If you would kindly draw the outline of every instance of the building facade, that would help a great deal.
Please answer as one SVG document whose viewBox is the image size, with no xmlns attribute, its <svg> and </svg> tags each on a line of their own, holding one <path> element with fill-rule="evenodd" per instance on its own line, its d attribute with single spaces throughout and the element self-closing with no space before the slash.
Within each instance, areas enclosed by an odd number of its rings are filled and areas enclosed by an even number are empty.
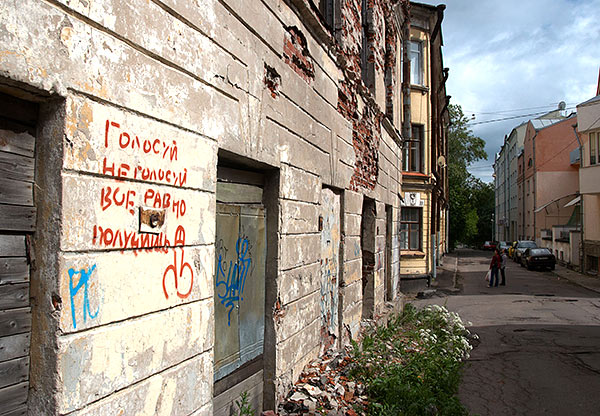
<svg viewBox="0 0 600 416">
<path fill-rule="evenodd" d="M 435 255 L 446 247 L 445 94 L 440 25 L 443 8 L 398 2 L 284 0 L 255 2 L 252 6 L 229 0 L 197 3 L 177 0 L 80 2 L 24 0 L 0 5 L 0 101 L 0 164 L 4 177 L 0 182 L 0 237 L 4 268 L 0 275 L 0 288 L 14 294 L 1 308 L 0 342 L 11 347 L 0 351 L 0 359 L 11 365 L 8 379 L 0 385 L 0 409 L 17 414 L 78 415 L 134 414 L 189 415 L 227 414 L 242 390 L 249 392 L 254 409 L 275 409 L 304 366 L 329 348 L 338 348 L 359 336 L 361 320 L 377 318 L 386 308 L 400 305 L 401 252 L 404 274 L 433 273 Z M 411 135 L 409 164 L 418 163 L 406 189 L 402 185 L 403 130 L 408 124 Z M 412 194 L 418 202 L 403 213 Z"/>
<path fill-rule="evenodd" d="M 581 167 L 579 173 L 582 217 L 584 226 L 581 240 L 582 270 L 589 274 L 598 275 L 598 260 L 600 256 L 600 137 L 600 95 L 576 106 L 578 119 L 577 128 L 582 149 L 581 156 Z M 600 94 L 600 82 L 598 91 Z"/>
<path fill-rule="evenodd" d="M 509 180 L 508 182 L 507 167 L 509 166 L 508 159 L 508 150 L 507 137 L 505 137 L 504 143 L 499 151 L 496 155 L 493 167 L 494 171 L 495 203 L 495 213 L 494 218 L 495 222 L 494 239 L 500 241 L 506 241 L 509 234 L 507 228 L 509 208 L 509 203 L 508 199 L 509 195 L 508 190 Z"/>
<path fill-rule="evenodd" d="M 510 134 L 505 137 L 503 144 L 494 161 L 495 212 L 494 217 L 494 231 L 495 239 L 499 241 L 513 241 L 523 238 L 524 232 L 523 196 L 519 187 L 519 166 L 518 159 L 524 148 L 525 136 L 529 121 L 525 121 L 511 130 Z M 554 119 L 559 120 L 565 117 L 561 108 L 544 114 L 532 120 L 545 120 Z"/>
<path fill-rule="evenodd" d="M 402 171 L 403 177 L 402 189 L 401 232 L 401 262 L 400 271 L 404 285 L 411 285 L 422 279 L 429 279 L 436 274 L 436 266 L 448 249 L 448 182 L 446 162 L 447 148 L 447 128 L 449 120 L 448 110 L 449 98 L 446 94 L 445 82 L 448 76 L 448 70 L 443 67 L 441 48 L 443 44 L 441 30 L 444 8 L 413 3 L 411 8 L 410 47 L 410 123 L 403 132 L 408 144 L 404 147 Z"/>
<path fill-rule="evenodd" d="M 535 240 L 539 246 L 547 246 L 555 251 L 552 242 L 548 239 L 552 234 L 552 226 L 578 225 L 578 217 L 574 215 L 576 206 L 564 206 L 578 194 L 579 186 L 579 179 L 578 166 L 571 163 L 570 152 L 578 148 L 578 143 L 573 126 L 578 122 L 575 114 L 563 119 L 543 119 L 531 120 L 527 125 L 524 146 L 525 217 L 524 232 L 525 239 Z"/>
</svg>

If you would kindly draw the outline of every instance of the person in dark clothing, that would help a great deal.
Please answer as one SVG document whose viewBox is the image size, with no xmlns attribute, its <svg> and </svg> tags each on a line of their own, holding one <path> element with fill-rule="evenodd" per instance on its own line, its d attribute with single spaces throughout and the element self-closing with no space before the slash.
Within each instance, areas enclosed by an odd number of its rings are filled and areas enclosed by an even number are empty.
<svg viewBox="0 0 600 416">
<path fill-rule="evenodd" d="M 501 265 L 502 260 L 498 249 L 495 249 L 490 266 L 491 273 L 490 280 L 488 287 L 498 287 L 499 281 L 499 272 Z"/>
</svg>

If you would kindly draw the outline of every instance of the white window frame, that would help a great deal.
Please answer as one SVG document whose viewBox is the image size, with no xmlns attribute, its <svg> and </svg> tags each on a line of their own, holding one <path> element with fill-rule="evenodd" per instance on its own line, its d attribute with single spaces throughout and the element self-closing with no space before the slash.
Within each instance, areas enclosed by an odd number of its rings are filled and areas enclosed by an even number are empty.
<svg viewBox="0 0 600 416">
<path fill-rule="evenodd" d="M 411 66 L 410 77 L 411 84 L 416 85 L 424 85 L 424 75 L 423 42 L 419 40 L 411 40 L 410 43 L 410 52 L 409 50 Z"/>
</svg>

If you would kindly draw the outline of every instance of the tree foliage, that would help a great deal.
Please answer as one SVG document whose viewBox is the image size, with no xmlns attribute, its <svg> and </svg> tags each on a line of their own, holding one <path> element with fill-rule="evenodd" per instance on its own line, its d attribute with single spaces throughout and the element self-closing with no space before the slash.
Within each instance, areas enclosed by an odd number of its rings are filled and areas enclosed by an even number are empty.
<svg viewBox="0 0 600 416">
<path fill-rule="evenodd" d="M 450 222 L 450 243 L 452 248 L 459 242 L 467 244 L 478 244 L 484 240 L 492 239 L 492 223 L 494 208 L 494 192 L 493 185 L 485 183 L 471 175 L 468 171 L 468 166 L 474 162 L 487 158 L 484 140 L 474 135 L 472 131 L 468 126 L 468 121 L 459 104 L 449 105 L 450 125 L 448 133 L 449 145 L 448 162 L 449 184 Z"/>
</svg>

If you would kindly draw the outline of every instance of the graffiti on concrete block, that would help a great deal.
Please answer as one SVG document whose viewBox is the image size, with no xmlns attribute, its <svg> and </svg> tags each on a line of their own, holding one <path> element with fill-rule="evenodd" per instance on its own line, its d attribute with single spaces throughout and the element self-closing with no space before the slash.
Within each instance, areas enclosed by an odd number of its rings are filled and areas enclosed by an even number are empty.
<svg viewBox="0 0 600 416">
<path fill-rule="evenodd" d="M 320 289 L 321 331 L 321 346 L 326 349 L 335 344 L 339 336 L 339 317 L 338 313 L 339 295 L 338 281 L 339 277 L 339 267 L 338 262 L 341 238 L 340 215 L 340 196 L 330 189 L 323 188 L 321 196 L 321 214 L 323 218 L 323 228 L 321 232 L 321 247 L 320 272 L 321 276 Z"/>
<path fill-rule="evenodd" d="M 248 276 L 252 263 L 249 241 L 247 237 L 239 237 L 236 243 L 236 256 L 235 260 L 230 260 L 227 264 L 227 248 L 223 247 L 222 240 L 218 251 L 216 278 L 215 280 L 216 284 L 217 295 L 222 305 L 228 309 L 228 325 L 231 326 L 231 313 L 235 307 L 239 307 L 239 303 L 243 300 L 243 294 L 247 276 Z"/>
<path fill-rule="evenodd" d="M 105 129 L 105 148 L 114 148 L 126 153 L 141 156 L 145 160 L 149 157 L 153 157 L 157 160 L 164 161 L 171 163 L 178 161 L 178 151 L 177 142 L 173 139 L 140 137 L 132 132 L 128 132 L 120 123 L 110 120 L 106 120 Z M 180 170 L 169 168 L 143 166 L 136 163 L 113 162 L 104 157 L 102 163 L 101 174 L 122 178 L 130 178 L 138 180 L 153 182 L 157 181 L 178 187 L 184 186 L 187 181 L 187 168 Z"/>
<path fill-rule="evenodd" d="M 83 287 L 83 298 L 82 302 L 83 312 L 83 319 L 85 323 L 88 317 L 93 320 L 98 314 L 99 310 L 99 306 L 97 307 L 95 312 L 92 313 L 89 300 L 89 295 L 88 290 L 91 278 L 93 273 L 96 268 L 96 265 L 93 266 L 87 269 L 81 269 L 78 271 L 72 268 L 68 270 L 69 279 L 70 299 L 72 319 L 74 328 L 77 328 L 75 304 L 75 298 Z M 74 276 L 80 275 L 76 285 L 74 285 Z"/>
<path fill-rule="evenodd" d="M 99 168 L 99 174 L 110 177 L 111 184 L 102 186 L 99 193 L 99 206 L 102 219 L 92 224 L 92 245 L 113 249 L 130 250 L 136 257 L 141 252 L 149 253 L 153 252 L 166 254 L 172 251 L 172 257 L 165 256 L 168 260 L 165 265 L 159 267 L 157 271 L 162 271 L 162 289 L 166 299 L 176 297 L 184 300 L 192 293 L 194 281 L 194 269 L 186 257 L 185 240 L 185 229 L 182 224 L 178 224 L 188 209 L 185 199 L 180 197 L 174 191 L 168 192 L 154 183 L 180 188 L 186 185 L 188 168 L 184 166 L 185 162 L 178 159 L 178 145 L 174 137 L 158 137 L 152 132 L 146 135 L 136 132 L 119 121 L 106 119 L 104 126 L 104 148 L 109 150 L 104 152 Z M 168 218 L 170 227 L 164 227 L 156 232 L 140 231 L 141 217 L 138 224 L 123 226 L 106 223 L 113 215 L 122 221 L 121 215 L 134 216 L 140 212 L 138 205 L 150 209 L 163 210 L 162 223 Z M 81 274 L 79 284 L 71 289 L 72 299 L 82 287 L 84 290 L 84 319 L 96 316 L 91 312 L 87 298 L 87 283 L 94 268 L 85 273 L 73 271 L 70 276 Z M 143 187 L 136 186 L 132 181 L 144 183 Z M 75 326 L 75 314 L 73 310 L 73 321 Z"/>
<path fill-rule="evenodd" d="M 321 281 L 320 292 L 321 316 L 322 326 L 328 330 L 329 334 L 335 335 L 337 333 L 338 315 L 338 291 L 337 282 L 338 266 L 335 258 L 326 258 L 321 260 Z"/>
<path fill-rule="evenodd" d="M 163 279 L 162 283 L 163 287 L 163 291 L 166 299 L 169 298 L 167 287 L 167 279 L 172 278 L 177 296 L 182 299 L 188 298 L 193 288 L 194 274 L 193 270 L 190 264 L 185 261 L 185 251 L 184 247 L 185 243 L 185 229 L 180 225 L 176 230 L 174 243 L 175 247 L 180 247 L 180 256 L 178 259 L 178 248 L 173 248 L 173 262 L 167 266 L 163 274 Z"/>
</svg>

